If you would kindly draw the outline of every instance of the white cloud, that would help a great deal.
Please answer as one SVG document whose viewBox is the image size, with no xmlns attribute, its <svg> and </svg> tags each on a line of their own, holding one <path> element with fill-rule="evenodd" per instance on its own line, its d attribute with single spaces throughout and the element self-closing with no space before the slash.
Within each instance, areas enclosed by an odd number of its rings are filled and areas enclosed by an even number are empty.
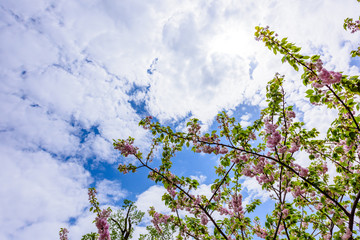
<svg viewBox="0 0 360 240">
<path fill-rule="evenodd" d="M 87 186 L 90 180 L 90 175 L 83 167 L 71 162 L 65 163 L 61 163 L 52 158 L 47 152 L 25 152 L 2 146 L 0 148 L 2 163 L 2 167 L 0 170 L 0 182 L 5 183 L 0 190 L 1 200 L 0 198 L 1 212 L 0 221 L 2 228 L 3 239 L 24 239 L 30 236 L 35 236 L 39 239 L 57 238 L 57 234 L 62 224 L 69 220 L 70 217 L 77 217 L 87 205 Z"/>
<path fill-rule="evenodd" d="M 244 176 L 241 178 L 245 180 L 242 182 L 242 186 L 245 191 L 246 189 L 247 195 L 247 197 L 243 200 L 244 204 L 243 205 L 249 204 L 253 199 L 260 198 L 261 202 L 264 202 L 270 199 L 271 192 L 264 191 L 263 192 L 262 187 L 255 178 L 249 178 Z"/>
<path fill-rule="evenodd" d="M 205 182 L 207 177 L 201 174 L 202 175 L 196 176 L 190 176 L 191 179 L 193 179 L 197 180 L 199 184 L 201 184 Z"/>
<path fill-rule="evenodd" d="M 120 183 L 118 182 L 112 181 L 105 179 L 101 180 L 96 183 L 96 188 L 98 193 L 97 197 L 100 203 L 103 204 L 112 203 L 124 198 L 127 194 L 127 191 L 122 189 Z"/>
<path fill-rule="evenodd" d="M 137 200 L 135 204 L 138 208 L 140 210 L 146 213 L 153 205 L 158 212 L 165 213 L 169 213 L 170 211 L 161 200 L 162 195 L 166 192 L 165 188 L 161 186 L 155 185 L 154 185 L 139 195 L 137 196 Z"/>
</svg>

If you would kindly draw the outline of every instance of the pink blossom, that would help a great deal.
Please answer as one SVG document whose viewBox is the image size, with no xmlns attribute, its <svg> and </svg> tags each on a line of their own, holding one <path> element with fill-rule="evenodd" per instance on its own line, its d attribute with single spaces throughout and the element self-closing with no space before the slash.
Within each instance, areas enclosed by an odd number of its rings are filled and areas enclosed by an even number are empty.
<svg viewBox="0 0 360 240">
<path fill-rule="evenodd" d="M 293 196 L 296 197 L 300 196 L 300 195 L 305 193 L 306 191 L 305 190 L 301 190 L 300 186 L 296 186 L 293 192 L 292 193 Z"/>
<path fill-rule="evenodd" d="M 189 134 L 197 134 L 201 133 L 198 131 L 202 128 L 201 127 L 198 123 L 194 123 L 193 121 L 188 129 Z"/>
<path fill-rule="evenodd" d="M 287 150 L 287 146 L 282 146 L 284 147 L 279 148 L 278 152 L 281 154 L 285 153 Z"/>
<path fill-rule="evenodd" d="M 343 240 L 347 240 L 350 239 L 351 235 L 352 237 L 352 233 L 349 228 L 347 228 L 345 234 L 346 235 L 343 235 L 341 239 Z"/>
<path fill-rule="evenodd" d="M 126 158 L 129 155 L 135 155 L 138 149 L 138 148 L 133 146 L 133 140 L 122 140 L 116 144 L 115 149 L 118 149 Z"/>
<path fill-rule="evenodd" d="M 175 188 L 173 187 L 168 187 L 167 190 L 172 197 L 173 198 L 175 198 L 176 194 Z"/>
<path fill-rule="evenodd" d="M 330 240 L 331 238 L 331 234 L 325 234 L 327 235 L 323 236 L 324 240 Z"/>
<path fill-rule="evenodd" d="M 156 212 L 155 212 L 153 216 L 153 219 L 151 221 L 153 224 L 155 228 L 159 233 L 162 232 L 161 228 L 159 227 L 160 219 L 160 214 Z"/>
<path fill-rule="evenodd" d="M 271 134 L 276 130 L 278 126 L 275 124 L 270 123 L 270 121 L 267 117 L 264 121 L 265 123 L 265 131 L 267 134 Z"/>
<path fill-rule="evenodd" d="M 109 211 L 104 209 L 95 220 L 96 222 L 96 226 L 98 229 L 99 236 L 99 240 L 111 240 L 110 235 L 109 228 L 109 224 L 107 220 L 107 219 L 109 216 L 111 211 Z"/>
<path fill-rule="evenodd" d="M 229 208 L 232 209 L 235 214 L 237 213 L 241 214 L 243 213 L 242 210 L 243 209 L 242 204 L 242 195 L 238 194 L 234 194 L 232 197 L 232 199 L 229 204 Z"/>
<path fill-rule="evenodd" d="M 323 67 L 318 75 L 319 78 L 324 82 L 326 82 L 331 75 L 330 74 L 330 73 L 324 68 Z"/>
<path fill-rule="evenodd" d="M 281 224 L 279 227 L 278 232 L 279 235 L 283 229 L 284 231 L 285 226 L 284 228 L 284 225 Z"/>
<path fill-rule="evenodd" d="M 300 168 L 300 173 L 298 174 L 302 177 L 304 177 L 308 176 L 308 174 L 309 170 L 306 168 Z"/>
<path fill-rule="evenodd" d="M 317 71 L 321 71 L 322 69 L 323 63 L 321 59 L 318 59 L 316 63 L 315 62 L 315 66 L 317 70 Z"/>
<path fill-rule="evenodd" d="M 254 230 L 255 230 L 255 234 L 259 237 L 264 238 L 266 238 L 267 234 L 268 235 L 265 229 L 260 228 L 260 226 L 256 226 Z"/>
<path fill-rule="evenodd" d="M 315 81 L 310 84 L 315 88 L 320 88 L 324 87 L 324 85 Z M 314 104 L 316 104 L 315 102 Z"/>
<path fill-rule="evenodd" d="M 301 224 L 302 228 L 307 229 L 308 227 L 308 222 L 302 222 Z"/>
<path fill-rule="evenodd" d="M 152 116 L 148 116 L 144 119 L 144 123 L 143 128 L 146 129 L 150 129 L 151 120 L 154 118 Z"/>
<path fill-rule="evenodd" d="M 227 209 L 223 207 L 219 207 L 218 211 L 220 212 L 220 215 L 225 215 L 223 214 L 228 215 L 231 213 L 228 209 Z"/>
<path fill-rule="evenodd" d="M 222 147 L 219 152 L 221 154 L 226 154 L 228 151 L 229 150 L 225 147 Z"/>
<path fill-rule="evenodd" d="M 351 20 L 347 22 L 347 27 L 350 31 L 351 29 L 351 33 L 354 33 L 360 30 L 360 20 L 356 20 L 354 23 L 352 19 Z"/>
<path fill-rule="evenodd" d="M 248 167 L 242 170 L 242 174 L 248 177 L 253 177 L 255 175 L 251 170 L 249 166 L 246 166 Z"/>
<path fill-rule="evenodd" d="M 287 209 L 283 209 L 285 210 L 282 210 L 283 217 L 284 219 L 288 216 L 289 212 L 289 210 Z"/>
<path fill-rule="evenodd" d="M 207 216 L 204 214 L 202 214 L 201 217 L 201 224 L 203 225 L 207 225 L 208 221 L 209 221 Z"/>
<path fill-rule="evenodd" d="M 268 137 L 267 141 L 267 145 L 269 148 L 273 148 L 280 142 L 281 138 L 281 136 L 279 132 L 278 131 L 274 131 L 276 132 L 273 132 L 271 136 Z"/>
<path fill-rule="evenodd" d="M 323 84 L 332 84 L 340 82 L 342 77 L 342 74 L 338 72 L 328 71 L 324 68 L 322 68 L 322 69 L 318 75 L 318 76 L 321 80 Z"/>
<path fill-rule="evenodd" d="M 60 240 L 68 240 L 68 235 L 66 235 L 70 232 L 66 229 L 68 228 L 61 228 L 60 233 L 59 231 Z"/>
<path fill-rule="evenodd" d="M 300 148 L 300 146 L 299 141 L 295 141 L 297 142 L 291 142 L 291 148 L 289 150 L 290 153 L 293 153 L 299 150 Z"/>
<path fill-rule="evenodd" d="M 295 116 L 295 112 L 291 111 L 286 111 L 286 113 L 289 119 L 290 118 L 295 118 L 296 114 Z"/>
<path fill-rule="evenodd" d="M 321 173 L 325 174 L 328 170 L 327 163 L 325 162 L 324 164 L 323 162 L 322 169 Z"/>
<path fill-rule="evenodd" d="M 323 208 L 323 204 L 322 203 L 318 203 L 315 207 L 315 209 L 319 210 Z"/>
<path fill-rule="evenodd" d="M 237 155 L 236 157 L 231 159 L 231 163 L 232 162 L 236 164 L 240 162 L 240 159 Z"/>
</svg>

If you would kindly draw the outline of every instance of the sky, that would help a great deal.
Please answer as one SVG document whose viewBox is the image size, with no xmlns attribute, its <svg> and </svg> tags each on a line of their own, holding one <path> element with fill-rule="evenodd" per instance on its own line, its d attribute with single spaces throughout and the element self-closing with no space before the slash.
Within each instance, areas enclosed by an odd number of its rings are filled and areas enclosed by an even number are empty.
<svg viewBox="0 0 360 240">
<path fill-rule="evenodd" d="M 139 209 L 146 212 L 151 205 L 164 214 L 168 211 L 161 202 L 160 196 L 164 189 L 148 180 L 146 172 L 130 175 L 122 175 L 117 170 L 118 163 L 125 161 L 112 147 L 113 139 L 134 137 L 137 146 L 146 153 L 152 137 L 137 124 L 144 116 L 151 115 L 164 124 L 183 131 L 187 119 L 194 117 L 201 119 L 204 129 L 212 129 L 217 112 L 224 110 L 236 117 L 246 126 L 258 117 L 260 109 L 265 106 L 265 88 L 276 72 L 286 75 L 287 104 L 295 105 L 297 116 L 305 122 L 307 127 L 315 127 L 324 132 L 334 116 L 335 112 L 310 105 L 304 98 L 305 89 L 300 78 L 300 73 L 294 71 L 260 43 L 254 40 L 254 26 L 268 26 L 280 35 L 302 47 L 302 54 L 320 54 L 327 69 L 359 76 L 359 60 L 351 60 L 349 52 L 358 46 L 359 36 L 343 30 L 343 20 L 348 17 L 359 17 L 360 5 L 354 0 L 216 0 L 185 0 L 181 1 L 137 0 L 0 0 L 0 235 L 0 239 L 57 239 L 60 227 L 68 227 L 70 239 L 80 239 L 83 234 L 96 230 L 89 208 L 87 187 L 97 187 L 100 202 L 105 206 L 119 207 L 124 199 L 135 201 Z M 201 180 L 199 193 L 208 194 L 217 156 L 194 155 L 188 151 L 177 155 L 174 172 Z M 266 202 L 267 197 L 253 180 L 245 180 L 244 184 L 249 197 L 260 197 Z M 145 230 L 143 225 L 136 229 L 136 236 Z M 143 224 L 150 223 L 147 216 Z"/>
</svg>

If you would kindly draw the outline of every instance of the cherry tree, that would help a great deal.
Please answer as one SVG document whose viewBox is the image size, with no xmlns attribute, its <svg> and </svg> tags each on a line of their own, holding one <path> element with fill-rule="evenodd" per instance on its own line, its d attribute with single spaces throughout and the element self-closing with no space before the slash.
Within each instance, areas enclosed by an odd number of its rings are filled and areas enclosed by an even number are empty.
<svg viewBox="0 0 360 240">
<path fill-rule="evenodd" d="M 321 138 L 317 129 L 305 129 L 303 122 L 297 120 L 292 106 L 287 105 L 283 85 L 286 77 L 277 73 L 268 83 L 266 97 L 268 105 L 261 112 L 261 117 L 250 126 L 245 127 L 224 112 L 218 114 L 217 119 L 219 130 L 206 133 L 201 132 L 200 120 L 192 119 L 187 123 L 188 129 L 184 132 L 178 132 L 155 121 L 150 117 L 143 119 L 139 124 L 153 134 L 153 143 L 148 153 L 142 153 L 134 144 L 134 138 L 120 139 L 114 142 L 114 147 L 125 157 L 132 156 L 137 160 L 137 164 L 119 164 L 119 171 L 123 173 L 135 172 L 140 168 L 146 168 L 150 179 L 163 185 L 168 191 L 162 196 L 165 203 L 174 214 L 169 215 L 161 214 L 152 209 L 149 212 L 153 218 L 154 227 L 161 233 L 160 224 L 170 224 L 176 226 L 179 233 L 178 239 L 190 238 L 197 239 L 251 239 L 254 235 L 266 239 L 360 239 L 356 226 L 360 227 L 359 223 L 360 177 L 360 129 L 359 102 L 360 84 L 358 76 L 349 76 L 326 69 L 319 55 L 307 56 L 301 54 L 299 48 L 285 38 L 280 39 L 276 33 L 267 27 L 256 27 L 255 38 L 275 53 L 283 55 L 282 62 L 288 63 L 296 71 L 303 70 L 302 79 L 304 85 L 308 87 L 306 98 L 314 105 L 336 110 L 338 115 L 329 128 L 325 137 Z M 190 147 L 196 153 L 219 155 L 219 165 L 215 167 L 217 178 L 211 185 L 212 194 L 209 198 L 194 193 L 200 183 L 188 177 L 174 175 L 172 171 L 172 159 L 176 153 Z M 243 199 L 241 182 L 244 177 L 253 178 L 262 186 L 263 191 L 269 192 L 275 204 L 265 220 L 251 215 L 262 202 L 255 199 L 245 206 Z M 347 18 L 343 27 L 354 33 L 359 30 L 360 21 Z M 300 151 L 307 153 L 310 163 L 308 168 L 297 164 L 295 159 Z M 157 150 L 161 155 L 161 164 L 156 166 L 153 160 Z M 360 47 L 350 53 L 352 57 L 360 56 Z M 336 176 L 329 175 L 329 165 L 336 169 Z"/>
<path fill-rule="evenodd" d="M 165 226 L 176 228 L 178 233 L 177 239 L 251 239 L 255 236 L 266 239 L 360 239 L 358 228 L 360 213 L 360 121 L 359 108 L 360 82 L 358 76 L 350 76 L 326 69 L 320 55 L 307 56 L 300 53 L 301 48 L 290 42 L 285 38 L 280 39 L 278 35 L 267 27 L 256 27 L 255 38 L 275 53 L 283 55 L 282 62 L 289 64 L 297 71 L 303 70 L 301 78 L 304 85 L 308 87 L 306 97 L 315 107 L 322 106 L 337 111 L 337 116 L 329 128 L 325 137 L 321 138 L 317 129 L 306 129 L 303 122 L 297 120 L 293 107 L 287 104 L 283 84 L 286 77 L 277 73 L 268 83 L 266 89 L 267 107 L 261 110 L 261 117 L 245 128 L 234 118 L 223 112 L 217 115 L 218 131 L 202 132 L 199 120 L 191 119 L 187 124 L 187 131 L 182 132 L 176 131 L 155 121 L 151 117 L 147 117 L 139 123 L 153 135 L 152 144 L 148 153 L 143 153 L 134 144 L 134 138 L 114 140 L 114 148 L 120 151 L 123 156 L 135 158 L 136 163 L 120 164 L 118 170 L 124 174 L 148 169 L 148 178 L 163 185 L 167 191 L 162 198 L 166 205 L 174 214 L 168 215 L 159 213 L 153 207 L 149 211 L 154 227 L 160 234 Z M 219 165 L 215 167 L 216 180 L 211 184 L 211 197 L 195 194 L 200 182 L 188 177 L 175 175 L 172 171 L 172 160 L 176 153 L 189 148 L 196 153 L 215 155 L 219 156 Z M 259 199 L 252 199 L 248 204 L 244 204 L 242 182 L 244 178 L 253 178 L 259 183 L 264 191 L 269 192 L 274 204 L 266 218 L 252 217 L 254 212 L 261 203 Z M 95 220 L 100 240 L 110 240 L 109 223 L 110 210 L 100 210 L 93 189 L 90 193 L 90 201 L 97 216 Z M 360 20 L 345 19 L 344 28 L 354 33 L 360 30 Z M 308 167 L 300 166 L 296 160 L 300 152 L 306 153 L 310 162 Z M 60 239 L 67 239 L 67 229 L 60 229 Z M 352 57 L 360 57 L 360 47 L 350 53 Z M 153 160 L 156 156 L 160 156 L 161 164 L 157 166 Z M 330 165 L 336 169 L 336 175 L 329 175 Z"/>
</svg>

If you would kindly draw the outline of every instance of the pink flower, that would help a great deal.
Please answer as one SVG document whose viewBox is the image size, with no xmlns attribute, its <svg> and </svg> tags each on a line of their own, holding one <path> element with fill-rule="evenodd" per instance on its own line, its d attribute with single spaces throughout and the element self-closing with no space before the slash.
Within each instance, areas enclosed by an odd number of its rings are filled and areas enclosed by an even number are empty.
<svg viewBox="0 0 360 240">
<path fill-rule="evenodd" d="M 300 148 L 300 144 L 298 136 L 295 140 L 294 138 L 294 142 L 291 142 L 291 148 L 289 150 L 290 153 L 293 153 L 299 150 Z"/>
<path fill-rule="evenodd" d="M 315 66 L 317 70 L 317 71 L 321 71 L 322 69 L 323 63 L 321 59 L 318 59 L 315 65 Z"/>
<path fill-rule="evenodd" d="M 298 174 L 302 177 L 306 177 L 308 174 L 309 170 L 306 168 L 300 168 L 300 173 Z"/>
<path fill-rule="evenodd" d="M 175 188 L 173 187 L 168 187 L 167 190 L 172 197 L 173 198 L 175 198 L 176 194 Z"/>
<path fill-rule="evenodd" d="M 300 196 L 300 195 L 305 193 L 306 191 L 305 190 L 301 190 L 301 187 L 300 186 L 296 186 L 293 192 L 292 193 L 293 196 L 296 197 Z"/>
<path fill-rule="evenodd" d="M 288 118 L 295 118 L 296 115 L 295 114 L 293 111 L 286 111 Z"/>
<path fill-rule="evenodd" d="M 318 76 L 319 76 L 319 77 L 323 82 L 327 82 L 330 77 L 330 73 L 324 68 L 322 68 Z"/>
<path fill-rule="evenodd" d="M 68 235 L 66 235 L 70 232 L 66 229 L 68 228 L 61 228 L 60 233 L 59 231 L 60 240 L 68 240 Z"/>
<path fill-rule="evenodd" d="M 287 150 L 287 146 L 282 146 L 284 147 L 279 148 L 278 152 L 281 154 L 285 153 Z"/>
<path fill-rule="evenodd" d="M 229 208 L 232 209 L 235 214 L 237 213 L 241 214 L 243 213 L 242 210 L 243 209 L 242 204 L 242 195 L 236 194 L 235 193 L 232 197 L 232 199 L 229 204 Z"/>
<path fill-rule="evenodd" d="M 129 139 L 131 140 L 122 140 L 116 144 L 115 149 L 118 149 L 121 153 L 122 154 L 126 157 L 129 155 L 135 155 L 138 149 L 138 148 L 133 146 L 133 140 Z"/>
<path fill-rule="evenodd" d="M 255 230 L 255 234 L 259 237 L 264 238 L 266 238 L 267 234 L 268 235 L 265 229 L 260 228 L 260 226 L 256 226 L 254 230 Z"/>
<path fill-rule="evenodd" d="M 308 227 L 308 222 L 302 222 L 301 224 L 302 228 L 307 229 Z"/>
<path fill-rule="evenodd" d="M 342 74 L 338 72 L 334 72 L 332 71 L 328 72 L 325 68 L 322 68 L 318 76 L 321 80 L 323 84 L 332 84 L 340 82 L 342 77 Z"/>
<path fill-rule="evenodd" d="M 285 210 L 282 210 L 284 220 L 288 215 L 289 213 L 289 210 L 288 209 L 283 209 Z"/>
<path fill-rule="evenodd" d="M 324 236 L 324 240 L 330 240 L 331 238 L 331 234 L 327 234 Z"/>
<path fill-rule="evenodd" d="M 207 225 L 208 221 L 208 217 L 204 214 L 202 214 L 201 217 L 201 224 L 203 225 Z"/>
<path fill-rule="evenodd" d="M 278 126 L 275 124 L 270 123 L 270 121 L 267 117 L 264 121 L 265 123 L 265 130 L 267 134 L 271 134 L 272 133 L 276 130 Z"/>
<path fill-rule="evenodd" d="M 341 239 L 344 240 L 348 240 L 352 235 L 352 233 L 349 228 L 347 228 L 345 234 L 346 235 L 343 235 Z"/>
<path fill-rule="evenodd" d="M 315 209 L 319 210 L 323 208 L 323 204 L 322 203 L 318 203 L 315 207 Z"/>
<path fill-rule="evenodd" d="M 242 170 L 242 174 L 248 177 L 253 177 L 255 175 L 252 171 L 248 165 L 247 168 L 246 168 Z"/>
<path fill-rule="evenodd" d="M 231 213 L 228 209 L 227 209 L 223 207 L 219 207 L 218 211 L 220 212 L 220 215 L 225 215 L 223 214 L 228 215 Z"/>
<path fill-rule="evenodd" d="M 112 211 L 110 211 L 104 209 L 95 220 L 96 222 L 96 226 L 98 229 L 99 236 L 99 240 L 111 240 L 110 235 L 109 228 L 109 224 L 107 220 L 111 212 Z"/>
<path fill-rule="evenodd" d="M 229 150 L 225 147 L 222 147 L 219 152 L 221 154 L 226 154 L 228 151 Z"/>
<path fill-rule="evenodd" d="M 278 131 L 274 131 L 276 132 L 273 132 L 271 136 L 268 137 L 267 141 L 267 145 L 269 148 L 273 148 L 280 142 L 281 138 L 281 136 L 279 132 Z"/>
<path fill-rule="evenodd" d="M 324 175 L 328 170 L 328 168 L 326 163 L 323 163 L 322 168 L 324 169 L 321 171 Z"/>
<path fill-rule="evenodd" d="M 320 88 L 324 87 L 324 85 L 319 83 L 315 81 L 314 82 L 313 81 L 311 85 L 315 88 Z"/>
<path fill-rule="evenodd" d="M 283 229 L 284 231 L 284 225 L 281 224 L 279 227 L 278 232 L 279 235 Z"/>
</svg>

